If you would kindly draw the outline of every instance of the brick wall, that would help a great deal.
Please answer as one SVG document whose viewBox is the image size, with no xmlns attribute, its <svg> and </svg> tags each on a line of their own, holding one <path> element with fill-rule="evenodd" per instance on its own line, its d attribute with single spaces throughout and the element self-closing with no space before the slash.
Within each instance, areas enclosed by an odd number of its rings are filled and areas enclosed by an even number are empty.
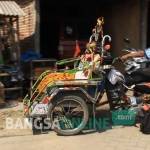
<svg viewBox="0 0 150 150">
<path fill-rule="evenodd" d="M 21 42 L 20 40 L 21 51 L 24 51 L 28 49 L 34 49 L 34 37 L 35 31 L 36 15 L 35 4 L 35 0 L 16 0 L 16 1 L 23 10 L 25 12 L 25 16 L 19 17 L 19 34 L 21 35 L 19 35 Z"/>
</svg>

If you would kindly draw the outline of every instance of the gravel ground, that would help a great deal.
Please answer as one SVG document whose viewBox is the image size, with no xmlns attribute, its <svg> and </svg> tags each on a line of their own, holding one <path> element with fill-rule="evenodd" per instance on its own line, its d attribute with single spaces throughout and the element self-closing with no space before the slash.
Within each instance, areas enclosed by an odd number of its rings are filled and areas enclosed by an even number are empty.
<svg viewBox="0 0 150 150">
<path fill-rule="evenodd" d="M 15 124 L 17 121 L 17 119 L 21 120 L 22 122 L 24 121 L 23 110 L 23 106 L 21 102 L 16 105 L 18 106 L 12 107 L 6 107 L 2 109 L 0 109 L 0 137 L 7 137 L 12 136 L 25 135 L 32 134 L 31 130 L 29 129 L 22 129 L 18 128 L 17 130 L 17 126 L 15 129 L 10 129 L 12 128 L 7 129 L 6 123 L 6 119 L 8 119 L 8 118 L 12 119 Z"/>
</svg>

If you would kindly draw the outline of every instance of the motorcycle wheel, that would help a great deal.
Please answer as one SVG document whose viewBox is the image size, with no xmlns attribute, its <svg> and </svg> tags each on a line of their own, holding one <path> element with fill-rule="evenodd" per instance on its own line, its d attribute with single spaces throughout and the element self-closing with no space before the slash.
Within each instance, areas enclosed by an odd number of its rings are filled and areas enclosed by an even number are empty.
<svg viewBox="0 0 150 150">
<path fill-rule="evenodd" d="M 82 131 L 86 125 L 88 121 L 89 115 L 88 107 L 83 98 L 75 95 L 65 95 L 59 98 L 55 101 L 49 104 L 49 116 L 51 121 L 52 127 L 53 130 L 59 135 L 69 136 L 70 135 L 75 135 Z"/>
</svg>

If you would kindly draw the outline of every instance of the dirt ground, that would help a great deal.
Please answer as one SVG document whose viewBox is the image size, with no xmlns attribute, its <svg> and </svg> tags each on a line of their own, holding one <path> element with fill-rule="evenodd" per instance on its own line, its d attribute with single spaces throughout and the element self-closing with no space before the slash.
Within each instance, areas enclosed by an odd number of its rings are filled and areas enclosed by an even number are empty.
<svg viewBox="0 0 150 150">
<path fill-rule="evenodd" d="M 23 119 L 23 109 L 22 103 L 18 103 L 16 107 L 0 109 L 0 149 L 9 150 L 17 150 L 20 146 L 22 150 L 41 150 L 39 149 L 45 150 L 49 149 L 60 150 L 84 150 L 82 149 L 91 150 L 101 150 L 99 149 L 106 150 L 150 150 L 150 140 L 149 135 L 145 135 L 140 132 L 139 129 L 133 126 L 120 126 L 112 127 L 112 128 L 105 131 L 90 131 L 86 133 L 74 136 L 58 136 L 55 132 L 51 131 L 47 134 L 33 135 L 31 129 L 6 129 L 6 125 L 5 124 L 6 118 L 10 117 L 14 119 L 20 118 Z"/>
<path fill-rule="evenodd" d="M 22 104 L 20 103 L 17 107 L 5 109 L 1 109 L 0 112 L 0 149 L 9 150 L 15 150 L 19 148 L 23 150 L 46 150 L 50 149 L 59 150 L 84 150 L 82 149 L 91 150 L 144 150 L 150 150 L 150 144 L 149 146 L 150 140 L 149 135 L 143 135 L 140 131 L 139 133 L 139 129 L 132 126 L 127 127 L 121 126 L 114 127 L 111 129 L 101 132 L 97 131 L 93 131 L 86 133 L 74 136 L 58 136 L 55 132 L 51 131 L 47 134 L 33 135 L 30 129 L 5 129 L 5 117 L 11 117 L 15 119 L 19 117 L 23 119 Z"/>
<path fill-rule="evenodd" d="M 8 137 L 13 136 L 28 135 L 32 135 L 32 130 L 28 128 L 21 129 L 16 127 L 15 129 L 7 129 L 6 122 L 6 118 L 10 118 L 13 119 L 13 123 L 15 124 L 15 122 L 16 124 L 18 117 L 20 121 L 21 119 L 21 123 L 24 123 L 24 119 L 25 119 L 23 115 L 23 105 L 21 101 L 22 100 L 17 101 L 12 101 L 12 104 L 18 104 L 14 107 L 8 107 L 11 106 L 11 103 L 7 105 L 5 105 L 7 106 L 1 109 L 0 107 L 0 137 Z M 100 104 L 97 108 L 99 117 L 100 116 L 103 117 L 107 116 L 106 117 L 110 115 L 109 110 L 109 105 L 106 103 L 105 105 L 106 99 L 107 99 L 105 93 L 104 96 L 103 95 L 101 102 L 100 100 Z M 100 109 L 100 113 L 99 111 Z"/>
<path fill-rule="evenodd" d="M 18 118 L 22 121 L 24 120 L 23 111 L 23 106 L 21 102 L 17 102 L 17 106 L 15 107 L 7 107 L 0 109 L 0 137 L 6 137 L 20 135 L 32 134 L 32 132 L 28 129 L 22 129 L 18 128 L 17 130 L 17 128 L 13 129 L 9 128 L 11 129 L 6 129 L 6 118 L 11 118 L 15 124 L 15 122 L 16 122 Z"/>
<path fill-rule="evenodd" d="M 5 124 L 6 118 L 10 117 L 16 119 L 14 118 L 22 117 L 22 111 L 20 110 L 17 111 L 13 110 L 4 110 L 6 111 L 1 111 L 0 114 L 0 130 L 6 129 L 5 128 Z"/>
</svg>

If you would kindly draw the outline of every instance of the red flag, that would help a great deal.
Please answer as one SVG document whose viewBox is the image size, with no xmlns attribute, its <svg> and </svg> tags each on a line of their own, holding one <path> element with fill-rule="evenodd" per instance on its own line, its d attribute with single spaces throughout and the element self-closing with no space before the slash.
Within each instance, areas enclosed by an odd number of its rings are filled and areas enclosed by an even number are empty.
<svg viewBox="0 0 150 150">
<path fill-rule="evenodd" d="M 76 41 L 75 48 L 74 57 L 80 56 L 79 55 L 81 51 L 78 41 L 77 39 Z"/>
</svg>

